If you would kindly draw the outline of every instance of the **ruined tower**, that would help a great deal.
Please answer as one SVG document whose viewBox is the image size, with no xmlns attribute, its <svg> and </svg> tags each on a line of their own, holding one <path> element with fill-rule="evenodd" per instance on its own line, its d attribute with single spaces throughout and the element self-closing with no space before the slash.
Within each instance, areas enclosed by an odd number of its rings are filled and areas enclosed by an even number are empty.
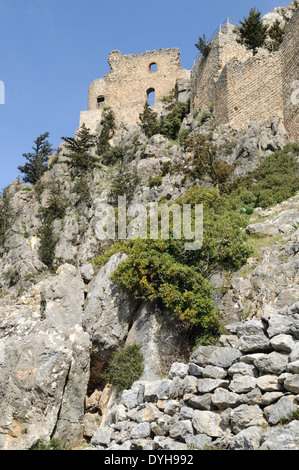
<svg viewBox="0 0 299 470">
<path fill-rule="evenodd" d="M 181 92 L 189 85 L 190 72 L 181 67 L 179 59 L 180 53 L 179 48 L 161 49 L 135 55 L 125 55 L 118 51 L 112 51 L 109 56 L 108 61 L 111 71 L 103 78 L 97 79 L 90 84 L 88 94 L 88 110 L 81 112 L 80 125 L 84 122 L 92 131 L 96 131 L 100 123 L 103 109 L 109 107 L 114 111 L 117 121 L 123 123 L 136 124 L 139 120 L 139 114 L 143 112 L 145 103 L 148 102 L 152 109 L 159 114 L 162 110 L 162 98 L 169 95 L 177 86 Z"/>
</svg>

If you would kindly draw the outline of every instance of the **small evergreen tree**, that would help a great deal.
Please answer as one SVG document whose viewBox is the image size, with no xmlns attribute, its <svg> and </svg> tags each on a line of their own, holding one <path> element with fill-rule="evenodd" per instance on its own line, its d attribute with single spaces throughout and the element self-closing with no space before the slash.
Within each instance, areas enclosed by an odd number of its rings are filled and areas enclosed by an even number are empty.
<svg viewBox="0 0 299 470">
<path fill-rule="evenodd" d="M 24 174 L 23 178 L 23 182 L 28 183 L 35 185 L 39 181 L 41 177 L 48 169 L 48 160 L 53 151 L 52 145 L 48 142 L 49 133 L 47 132 L 42 134 L 34 141 L 33 152 L 29 153 L 24 153 L 23 156 L 27 161 L 24 166 L 18 166 L 19 171 Z"/>
<path fill-rule="evenodd" d="M 97 151 L 98 155 L 102 155 L 107 152 L 111 149 L 110 141 L 114 135 L 116 127 L 115 116 L 114 112 L 110 109 L 105 109 L 103 112 L 102 120 L 101 122 L 102 128 L 99 136 L 97 140 Z"/>
<path fill-rule="evenodd" d="M 96 166 L 98 162 L 98 158 L 91 154 L 91 150 L 95 145 L 95 136 L 91 134 L 90 129 L 83 123 L 79 130 L 77 134 L 74 138 L 70 137 L 61 137 L 66 143 L 66 147 L 70 152 L 66 155 L 69 160 L 70 166 L 82 171 L 87 171 L 92 169 Z"/>
<path fill-rule="evenodd" d="M 279 20 L 277 19 L 273 25 L 271 27 L 268 32 L 269 38 L 272 40 L 268 48 L 272 51 L 278 51 L 279 48 L 283 41 L 285 31 L 285 27 L 281 27 L 280 24 Z"/>
<path fill-rule="evenodd" d="M 49 269 L 53 269 L 53 263 L 55 255 L 55 247 L 57 243 L 57 240 L 54 235 L 53 225 L 52 221 L 48 218 L 46 218 L 45 222 L 39 230 L 39 236 L 41 245 L 39 251 L 39 258 Z"/>
<path fill-rule="evenodd" d="M 6 233 L 7 230 L 9 226 L 9 214 L 8 199 L 6 195 L 6 191 L 4 190 L 2 194 L 1 196 L 0 194 L 0 247 L 2 247 L 5 241 Z"/>
<path fill-rule="evenodd" d="M 160 128 L 159 132 L 164 135 L 170 139 L 177 139 L 180 128 L 183 120 L 189 112 L 189 104 L 177 101 L 176 101 L 170 113 L 162 120 L 160 124 Z"/>
<path fill-rule="evenodd" d="M 211 45 L 207 42 L 205 34 L 201 37 L 199 37 L 198 41 L 199 42 L 195 44 L 195 47 L 201 52 L 204 57 L 207 57 L 209 54 L 211 49 Z"/>
<path fill-rule="evenodd" d="M 145 103 L 144 110 L 139 116 L 141 127 L 148 138 L 152 137 L 154 135 L 159 133 L 159 123 L 157 117 L 157 113 L 154 112 L 151 108 L 148 103 Z"/>
<path fill-rule="evenodd" d="M 237 42 L 246 46 L 247 49 L 252 50 L 254 55 L 257 53 L 257 49 L 265 46 L 266 41 L 267 37 L 268 26 L 263 24 L 261 18 L 261 12 L 252 7 L 249 14 L 248 18 L 244 18 L 244 22 L 240 21 L 241 27 L 237 28 L 236 33 L 238 35 Z"/>
</svg>

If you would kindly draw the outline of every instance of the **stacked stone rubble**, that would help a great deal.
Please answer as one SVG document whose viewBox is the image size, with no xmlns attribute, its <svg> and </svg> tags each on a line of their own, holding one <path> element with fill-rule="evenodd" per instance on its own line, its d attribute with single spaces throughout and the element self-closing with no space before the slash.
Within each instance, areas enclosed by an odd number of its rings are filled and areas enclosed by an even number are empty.
<svg viewBox="0 0 299 470">
<path fill-rule="evenodd" d="M 228 334 L 221 337 L 218 346 L 203 346 L 196 349 L 191 356 L 189 364 L 174 363 L 171 367 L 168 378 L 150 382 L 136 382 L 130 390 L 126 390 L 110 409 L 101 425 L 92 436 L 91 443 L 94 449 L 105 450 L 157 450 L 161 449 L 182 450 L 218 448 L 233 450 L 288 450 L 299 450 L 299 422 L 295 419 L 299 404 L 299 302 L 289 307 L 285 307 L 274 314 L 228 326 Z"/>
</svg>

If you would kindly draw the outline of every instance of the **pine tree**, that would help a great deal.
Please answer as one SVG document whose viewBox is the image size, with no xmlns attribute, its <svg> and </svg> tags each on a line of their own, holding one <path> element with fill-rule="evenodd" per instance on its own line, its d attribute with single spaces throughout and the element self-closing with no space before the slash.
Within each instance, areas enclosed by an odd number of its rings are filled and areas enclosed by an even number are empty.
<svg viewBox="0 0 299 470">
<path fill-rule="evenodd" d="M 102 127 L 100 134 L 97 140 L 97 149 L 98 155 L 102 155 L 107 152 L 111 149 L 110 141 L 114 135 L 116 129 L 115 116 L 114 112 L 110 109 L 104 110 L 101 123 Z"/>
<path fill-rule="evenodd" d="M 268 32 L 268 34 L 271 40 L 272 40 L 270 44 L 269 45 L 269 50 L 274 51 L 278 51 L 278 50 L 280 46 L 283 41 L 285 31 L 285 27 L 281 27 L 280 24 L 279 20 L 277 19 L 273 25 L 271 27 Z"/>
<path fill-rule="evenodd" d="M 246 48 L 252 50 L 254 55 L 257 53 L 257 49 L 262 47 L 265 45 L 267 37 L 268 26 L 264 25 L 261 20 L 261 12 L 252 7 L 249 14 L 248 18 L 244 18 L 244 22 L 240 21 L 241 27 L 236 30 L 238 37 L 237 42 L 246 46 Z"/>
<path fill-rule="evenodd" d="M 42 262 L 50 269 L 52 269 L 55 256 L 55 247 L 57 243 L 57 240 L 54 235 L 53 225 L 52 221 L 47 218 L 45 222 L 39 230 L 40 246 L 39 253 L 39 257 Z"/>
<path fill-rule="evenodd" d="M 91 150 L 95 145 L 95 137 L 91 134 L 90 129 L 86 127 L 84 122 L 74 138 L 70 137 L 61 137 L 66 143 L 66 148 L 70 151 L 66 156 L 69 160 L 70 166 L 76 169 L 83 171 L 87 171 L 92 169 L 96 166 L 98 162 L 98 158 L 91 154 Z"/>
<path fill-rule="evenodd" d="M 6 190 L 5 188 L 0 196 L 0 249 L 3 245 L 5 240 L 6 234 L 6 232 L 9 226 L 9 211 L 8 198 L 6 194 Z"/>
<path fill-rule="evenodd" d="M 198 41 L 199 42 L 195 44 L 195 47 L 201 52 L 204 57 L 207 57 L 209 54 L 211 49 L 211 45 L 207 43 L 206 36 L 204 35 L 201 37 L 199 37 Z"/>
<path fill-rule="evenodd" d="M 49 133 L 47 132 L 38 137 L 34 142 L 35 145 L 32 148 L 34 152 L 32 153 L 24 153 L 23 156 L 27 161 L 24 166 L 18 166 L 18 168 L 24 175 L 22 179 L 26 183 L 35 184 L 39 181 L 41 177 L 48 169 L 48 160 L 53 151 L 52 145 L 48 142 Z"/>
<path fill-rule="evenodd" d="M 159 123 L 157 117 L 157 113 L 154 112 L 148 104 L 149 103 L 145 103 L 143 114 L 142 112 L 139 116 L 139 118 L 141 123 L 141 127 L 143 130 L 146 136 L 150 138 L 151 137 L 156 134 L 159 133 Z"/>
</svg>

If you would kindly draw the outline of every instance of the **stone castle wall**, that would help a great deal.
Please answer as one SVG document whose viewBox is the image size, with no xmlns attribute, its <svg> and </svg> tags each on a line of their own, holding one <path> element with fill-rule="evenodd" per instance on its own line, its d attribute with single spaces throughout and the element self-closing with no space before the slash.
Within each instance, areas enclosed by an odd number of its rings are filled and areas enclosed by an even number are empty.
<svg viewBox="0 0 299 470">
<path fill-rule="evenodd" d="M 209 109 L 213 105 L 216 122 L 233 124 L 237 127 L 245 127 L 251 122 L 262 124 L 278 117 L 292 137 L 299 141 L 299 8 L 297 8 L 287 26 L 284 40 L 278 52 L 269 53 L 266 49 L 262 49 L 255 55 L 244 46 L 237 43 L 234 25 L 228 23 L 221 27 L 211 43 L 211 50 L 208 57 L 200 57 L 195 63 L 191 72 L 181 67 L 179 59 L 180 53 L 179 49 L 162 49 L 135 55 L 125 55 L 118 51 L 112 51 L 108 59 L 111 71 L 105 77 L 94 81 L 89 85 L 88 100 L 88 110 L 81 112 L 80 125 L 84 123 L 93 131 L 99 131 L 103 109 L 110 107 L 115 113 L 118 124 L 137 124 L 150 92 L 155 91 L 155 104 L 151 107 L 159 115 L 163 110 L 162 98 L 169 95 L 174 89 L 180 90 L 185 101 L 190 91 L 190 111 Z M 156 67 L 153 72 L 151 68 L 153 63 Z"/>
<path fill-rule="evenodd" d="M 84 122 L 92 130 L 96 130 L 101 120 L 102 110 L 106 107 L 111 107 L 115 113 L 117 120 L 123 123 L 137 123 L 139 119 L 139 114 L 143 112 L 144 106 L 148 99 L 148 93 L 155 91 L 155 103 L 152 107 L 154 111 L 159 113 L 162 109 L 162 98 L 169 95 L 176 85 L 179 80 L 189 79 L 190 72 L 180 67 L 179 57 L 180 53 L 179 49 L 174 48 L 172 49 L 161 49 L 157 51 L 150 51 L 143 54 L 131 55 L 125 55 L 118 51 L 112 51 L 108 59 L 111 70 L 104 78 L 96 80 L 90 84 L 88 95 L 88 111 L 82 112 L 80 125 Z M 151 69 L 154 64 L 154 70 Z"/>
<path fill-rule="evenodd" d="M 209 79 L 214 85 L 213 101 L 215 118 L 218 123 L 230 123 L 242 128 L 247 126 L 252 121 L 261 124 L 277 117 L 283 122 L 288 132 L 295 139 L 299 141 L 299 10 L 298 8 L 287 26 L 284 40 L 278 52 L 272 53 L 262 49 L 254 56 L 242 61 L 236 57 L 229 61 L 224 67 L 219 62 L 219 69 L 223 69 L 216 83 L 212 74 Z"/>
<path fill-rule="evenodd" d="M 252 52 L 236 42 L 236 36 L 234 32 L 236 26 L 227 23 L 216 36 L 211 43 L 211 50 L 207 58 L 201 56 L 195 63 L 191 73 L 191 95 L 190 99 L 191 105 L 191 111 L 198 109 L 208 109 L 214 102 L 217 81 L 224 67 L 231 59 L 235 58 L 242 62 L 252 56 Z"/>
<path fill-rule="evenodd" d="M 284 122 L 286 128 L 293 138 L 299 141 L 299 7 L 287 27 L 285 38 L 281 50 L 282 54 L 283 96 L 283 102 Z"/>
<path fill-rule="evenodd" d="M 238 126 L 243 127 L 247 126 L 250 122 L 255 122 L 259 124 L 265 123 L 275 117 L 283 118 L 282 75 L 282 60 L 280 52 L 270 54 L 266 51 L 261 51 L 259 54 L 242 63 L 234 59 L 226 66 L 217 83 L 214 104 L 215 115 L 217 122 L 222 123 L 229 122 Z"/>
</svg>

